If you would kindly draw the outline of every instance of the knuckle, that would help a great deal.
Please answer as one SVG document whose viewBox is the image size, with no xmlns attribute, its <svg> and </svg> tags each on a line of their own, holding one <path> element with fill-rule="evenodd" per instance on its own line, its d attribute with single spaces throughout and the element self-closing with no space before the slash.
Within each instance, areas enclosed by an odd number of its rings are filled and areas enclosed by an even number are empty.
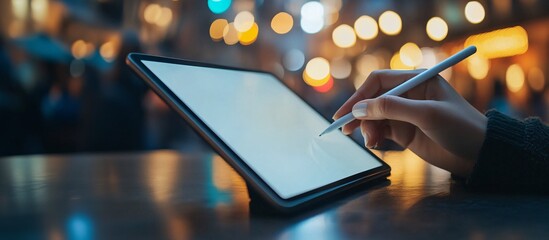
<svg viewBox="0 0 549 240">
<path fill-rule="evenodd" d="M 371 72 L 371 75 L 375 77 L 378 77 L 383 76 L 388 74 L 388 70 L 382 69 L 378 70 L 375 70 Z"/>
<path fill-rule="evenodd" d="M 388 112 L 392 101 L 391 102 L 390 98 L 383 96 L 385 97 L 380 97 L 378 101 L 377 114 L 381 116 L 385 116 Z"/>
</svg>

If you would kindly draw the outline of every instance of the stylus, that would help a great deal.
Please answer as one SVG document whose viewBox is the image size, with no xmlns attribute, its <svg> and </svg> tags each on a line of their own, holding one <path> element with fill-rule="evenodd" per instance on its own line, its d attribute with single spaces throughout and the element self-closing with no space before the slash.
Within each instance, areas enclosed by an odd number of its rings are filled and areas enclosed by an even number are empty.
<svg viewBox="0 0 549 240">
<path fill-rule="evenodd" d="M 429 69 L 424 71 L 394 88 L 383 94 L 380 96 L 393 95 L 400 95 L 407 91 L 408 91 L 425 81 L 432 78 L 444 70 L 460 62 L 475 53 L 477 49 L 475 46 L 470 46 L 453 55 Z M 352 113 L 348 113 L 335 121 L 318 136 L 320 136 L 338 129 L 351 122 L 355 119 Z"/>
</svg>

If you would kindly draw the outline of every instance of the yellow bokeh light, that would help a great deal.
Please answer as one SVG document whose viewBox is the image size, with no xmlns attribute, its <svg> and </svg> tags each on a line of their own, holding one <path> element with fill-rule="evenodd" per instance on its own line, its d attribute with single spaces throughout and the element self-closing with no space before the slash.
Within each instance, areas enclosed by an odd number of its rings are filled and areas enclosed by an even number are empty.
<svg viewBox="0 0 549 240">
<path fill-rule="evenodd" d="M 234 25 L 235 29 L 239 32 L 245 32 L 249 30 L 253 27 L 255 19 L 252 13 L 251 13 L 247 11 L 242 11 L 237 14 L 234 20 Z"/>
<path fill-rule="evenodd" d="M 330 71 L 330 65 L 328 61 L 324 58 L 320 57 L 316 57 L 316 58 L 311 59 L 307 64 L 305 68 L 305 75 L 306 75 L 313 80 L 320 81 L 324 80 L 329 77 Z M 324 83 L 320 84 L 318 85 L 323 85 Z"/>
<path fill-rule="evenodd" d="M 447 35 L 448 33 L 448 26 L 447 24 L 442 18 L 438 17 L 433 17 L 427 22 L 426 29 L 427 34 L 432 40 L 439 41 L 443 40 Z"/>
<path fill-rule="evenodd" d="M 173 16 L 173 14 L 171 9 L 166 7 L 162 7 L 161 10 L 161 14 L 159 18 L 157 19 L 156 24 L 157 25 L 161 27 L 165 27 L 167 26 L 171 23 Z"/>
<path fill-rule="evenodd" d="M 27 17 L 28 13 L 29 5 L 28 7 L 29 2 L 28 1 L 12 0 L 11 1 L 12 12 L 15 17 L 20 20 L 24 19 Z"/>
<path fill-rule="evenodd" d="M 423 58 L 421 50 L 415 43 L 409 42 L 408 42 L 401 47 L 399 52 L 400 58 L 402 63 L 410 67 L 415 67 L 419 66 L 422 62 Z"/>
<path fill-rule="evenodd" d="M 238 32 L 234 26 L 234 24 L 232 23 L 228 23 L 230 24 L 226 25 L 223 31 L 223 38 L 224 42 L 228 45 L 233 45 L 237 43 L 238 43 L 239 39 L 238 38 Z"/>
<path fill-rule="evenodd" d="M 303 74 L 303 79 L 307 85 L 314 87 L 319 87 L 324 85 L 330 81 L 331 77 L 329 74 L 324 78 L 319 80 L 311 78 L 312 77 L 308 75 L 306 71 L 304 71 Z"/>
<path fill-rule="evenodd" d="M 517 55 L 524 53 L 528 50 L 528 35 L 525 29 L 519 25 L 514 27 L 500 29 L 471 36 L 466 39 L 464 46 L 476 45 L 479 53 L 489 59 L 503 57 L 507 57 Z"/>
<path fill-rule="evenodd" d="M 348 48 L 354 46 L 356 42 L 356 36 L 354 30 L 351 26 L 344 24 L 341 25 L 335 28 L 332 34 L 332 38 L 336 46 L 343 48 Z"/>
<path fill-rule="evenodd" d="M 490 68 L 490 63 L 488 59 L 477 53 L 470 57 L 467 61 L 467 68 L 470 75 L 475 79 L 480 80 L 486 78 Z"/>
<path fill-rule="evenodd" d="M 540 68 L 536 67 L 532 68 L 528 71 L 528 82 L 531 88 L 535 91 L 540 92 L 544 90 L 545 86 L 545 78 L 543 72 Z"/>
<path fill-rule="evenodd" d="M 254 22 L 252 26 L 248 31 L 241 33 L 240 31 L 238 34 L 238 38 L 241 44 L 244 45 L 249 45 L 256 41 L 256 40 L 258 36 L 259 29 L 257 24 L 255 23 Z"/>
<path fill-rule="evenodd" d="M 396 12 L 390 11 L 385 11 L 387 12 L 382 13 L 379 18 L 379 26 L 382 32 L 383 32 L 388 35 L 395 35 L 399 34 L 402 28 L 402 22 L 400 17 Z"/>
<path fill-rule="evenodd" d="M 228 24 L 228 21 L 225 19 L 215 19 L 217 20 L 213 21 L 211 25 L 209 30 L 210 36 L 214 41 L 219 41 L 223 39 L 223 32 L 225 28 Z"/>
<path fill-rule="evenodd" d="M 394 70 L 410 70 L 414 68 L 412 67 L 407 65 L 402 62 L 401 59 L 400 55 L 397 51 L 392 57 L 390 61 L 390 68 Z"/>
<path fill-rule="evenodd" d="M 476 1 L 471 1 L 466 4 L 465 9 L 465 16 L 468 21 L 474 24 L 477 24 L 483 21 L 485 17 L 485 12 L 484 8 L 480 2 Z"/>
<path fill-rule="evenodd" d="M 293 17 L 288 13 L 284 12 L 280 12 L 274 16 L 271 22 L 271 27 L 273 31 L 279 34 L 285 34 L 289 32 L 293 27 Z"/>
<path fill-rule="evenodd" d="M 506 72 L 506 83 L 508 88 L 511 92 L 515 92 L 515 93 L 521 90 L 524 84 L 525 79 L 525 75 L 523 69 L 517 64 L 511 64 L 513 65 L 509 66 Z"/>
<path fill-rule="evenodd" d="M 87 56 L 88 54 L 88 48 L 87 43 L 83 40 L 77 40 L 72 44 L 71 51 L 73 55 L 76 59 L 81 59 Z"/>
<path fill-rule="evenodd" d="M 356 33 L 357 36 L 361 39 L 366 40 L 370 40 L 374 38 L 378 35 L 378 26 L 376 21 L 372 17 L 364 15 L 360 17 L 355 21 L 354 25 L 354 29 Z"/>
<path fill-rule="evenodd" d="M 105 42 L 100 48 L 100 54 L 106 61 L 111 62 L 114 60 L 117 54 L 117 48 L 114 42 L 112 41 L 107 41 L 109 42 Z"/>
<path fill-rule="evenodd" d="M 45 20 L 47 16 L 48 12 L 48 4 L 49 4 L 47 0 L 32 0 L 31 3 L 31 11 L 33 19 L 37 22 L 41 22 Z"/>
<path fill-rule="evenodd" d="M 161 16 L 162 12 L 162 8 L 157 4 L 150 4 L 145 8 L 144 13 L 144 18 L 146 22 L 152 24 L 156 23 Z"/>
</svg>

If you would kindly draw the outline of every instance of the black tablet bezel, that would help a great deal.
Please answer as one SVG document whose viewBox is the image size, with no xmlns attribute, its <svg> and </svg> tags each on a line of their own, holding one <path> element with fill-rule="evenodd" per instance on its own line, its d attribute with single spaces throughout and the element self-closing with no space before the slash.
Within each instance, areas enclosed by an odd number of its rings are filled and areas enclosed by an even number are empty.
<svg viewBox="0 0 549 240">
<path fill-rule="evenodd" d="M 391 169 L 387 164 L 366 148 L 362 147 L 377 160 L 381 163 L 381 166 L 370 170 L 353 175 L 317 189 L 312 190 L 287 199 L 281 197 L 265 182 L 228 146 L 204 123 L 151 71 L 141 61 L 151 61 L 185 65 L 251 72 L 267 74 L 271 75 L 281 82 L 287 87 L 283 82 L 271 73 L 262 71 L 231 67 L 188 60 L 171 58 L 137 53 L 130 53 L 127 57 L 127 63 L 135 73 L 143 79 L 165 102 L 188 122 L 198 134 L 207 141 L 245 180 L 249 187 L 253 187 L 255 191 L 274 206 L 281 210 L 294 210 L 307 205 L 320 202 L 327 197 L 342 192 L 347 189 L 370 182 L 372 180 L 388 177 Z M 316 110 L 300 97 L 304 102 L 316 111 Z"/>
</svg>

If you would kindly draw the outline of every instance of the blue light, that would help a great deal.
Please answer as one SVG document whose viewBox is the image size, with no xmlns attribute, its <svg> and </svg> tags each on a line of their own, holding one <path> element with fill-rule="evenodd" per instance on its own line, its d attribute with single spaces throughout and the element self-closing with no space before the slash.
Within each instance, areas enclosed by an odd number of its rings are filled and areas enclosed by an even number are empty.
<svg viewBox="0 0 549 240">
<path fill-rule="evenodd" d="M 83 214 L 79 213 L 75 213 L 69 217 L 67 225 L 68 229 L 68 239 L 83 240 L 89 240 L 94 239 L 94 232 L 93 225 L 91 219 L 87 216 Z"/>
<path fill-rule="evenodd" d="M 231 4 L 231 0 L 208 0 L 208 6 L 211 11 L 216 14 L 220 14 L 224 12 L 229 8 Z"/>
</svg>

